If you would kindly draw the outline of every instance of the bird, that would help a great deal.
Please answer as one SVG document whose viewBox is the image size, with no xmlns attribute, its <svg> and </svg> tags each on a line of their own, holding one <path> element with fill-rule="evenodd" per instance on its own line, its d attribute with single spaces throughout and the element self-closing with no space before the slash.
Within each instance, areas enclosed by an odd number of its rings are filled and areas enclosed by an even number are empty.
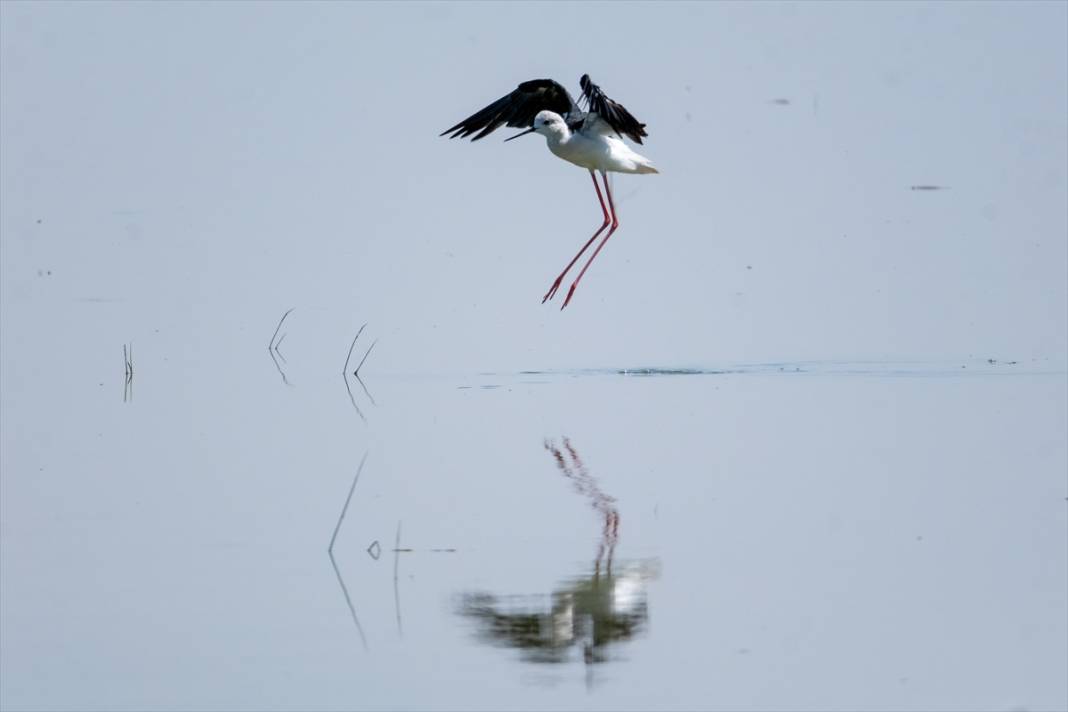
<svg viewBox="0 0 1068 712">
<path fill-rule="evenodd" d="M 580 80 L 582 108 L 561 84 L 551 79 L 534 79 L 520 83 L 516 89 L 439 134 L 452 138 L 465 138 L 473 134 L 472 141 L 482 139 L 503 125 L 527 130 L 507 138 L 506 142 L 531 133 L 538 133 L 545 137 L 548 149 L 557 157 L 588 170 L 594 185 L 603 215 L 603 223 L 556 279 L 542 299 L 543 304 L 554 297 L 566 275 L 602 232 L 608 230 L 570 287 L 561 309 L 568 306 L 582 277 L 619 225 L 607 173 L 655 174 L 659 172 L 648 159 L 635 151 L 623 141 L 623 136 L 640 145 L 647 135 L 646 124 L 639 122 L 623 105 L 609 98 L 585 73 Z M 598 183 L 596 173 L 600 173 L 607 202 Z"/>
</svg>

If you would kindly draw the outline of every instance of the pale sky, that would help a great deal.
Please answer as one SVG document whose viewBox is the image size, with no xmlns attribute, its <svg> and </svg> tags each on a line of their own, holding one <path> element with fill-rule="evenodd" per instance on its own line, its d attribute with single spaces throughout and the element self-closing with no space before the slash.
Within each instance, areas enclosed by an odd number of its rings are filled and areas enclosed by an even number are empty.
<svg viewBox="0 0 1068 712">
<path fill-rule="evenodd" d="M 715 364 L 783 359 L 1019 359 L 1064 368 L 1068 348 L 1066 181 L 1068 116 L 1068 6 L 1063 3 L 590 4 L 3 3 L 0 32 L 2 296 L 5 325 L 25 316 L 27 333 L 41 326 L 23 305 L 45 284 L 54 299 L 122 299 L 127 331 L 144 340 L 166 313 L 194 351 L 239 329 L 268 333 L 285 308 L 342 345 L 363 321 L 381 341 L 373 368 L 404 371 Z M 586 172 L 551 156 L 539 136 L 503 145 L 504 131 L 476 144 L 439 138 L 439 132 L 530 78 L 554 77 L 575 93 L 585 72 L 649 126 L 644 152 L 662 174 L 616 177 L 621 224 L 565 312 L 539 302 L 552 280 L 601 221 Z M 944 186 L 940 191 L 910 191 L 918 184 Z"/>
</svg>

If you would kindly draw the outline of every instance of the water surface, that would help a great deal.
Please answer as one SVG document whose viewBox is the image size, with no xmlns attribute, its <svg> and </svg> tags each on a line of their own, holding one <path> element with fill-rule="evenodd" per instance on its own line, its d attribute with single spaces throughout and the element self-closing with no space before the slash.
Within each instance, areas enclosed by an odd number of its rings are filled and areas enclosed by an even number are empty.
<svg viewBox="0 0 1068 712">
<path fill-rule="evenodd" d="M 296 320 L 274 359 L 258 337 L 184 357 L 175 336 L 132 345 L 133 383 L 126 385 L 120 347 L 72 353 L 55 344 L 16 342 L 5 351 L 2 530 L 3 702 L 7 709 L 485 708 L 946 709 L 1055 708 L 1063 702 L 1066 618 L 1065 374 L 1042 364 L 987 362 L 783 362 L 686 368 L 637 366 L 460 374 L 387 374 L 369 357 L 358 381 L 339 372 L 350 337 L 339 334 L 335 363 L 319 362 Z M 373 341 L 366 333 L 356 345 L 354 361 Z M 103 303 L 62 309 L 109 309 Z"/>
</svg>

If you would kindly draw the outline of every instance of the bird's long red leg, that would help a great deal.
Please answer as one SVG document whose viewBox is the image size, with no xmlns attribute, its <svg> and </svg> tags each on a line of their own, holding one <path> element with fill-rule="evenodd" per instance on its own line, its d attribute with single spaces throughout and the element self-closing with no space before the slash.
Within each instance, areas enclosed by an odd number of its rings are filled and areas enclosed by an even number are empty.
<svg viewBox="0 0 1068 712">
<path fill-rule="evenodd" d="M 591 256 L 571 286 L 567 296 L 561 308 L 562 309 L 568 305 L 581 279 L 608 240 L 618 227 L 619 224 L 614 205 L 606 173 L 602 173 L 602 180 L 604 181 L 605 191 L 611 211 L 611 227 Z"/>
<path fill-rule="evenodd" d="M 604 216 L 604 222 L 591 238 L 575 256 L 563 271 L 556 279 L 550 289 L 543 298 L 543 303 L 553 297 L 558 289 L 564 277 L 576 262 L 600 234 L 610 223 L 609 211 L 605 204 L 601 191 L 596 179 L 595 173 L 591 170 L 590 172 Z"/>
</svg>

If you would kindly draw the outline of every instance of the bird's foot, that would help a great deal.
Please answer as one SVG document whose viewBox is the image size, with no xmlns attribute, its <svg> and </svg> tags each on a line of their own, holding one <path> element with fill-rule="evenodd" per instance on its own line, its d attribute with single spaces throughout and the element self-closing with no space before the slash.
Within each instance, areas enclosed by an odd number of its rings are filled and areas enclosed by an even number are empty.
<svg viewBox="0 0 1068 712">
<path fill-rule="evenodd" d="M 566 298 L 561 308 L 562 311 L 570 303 L 578 283 L 577 281 L 573 283 L 569 290 Z"/>
<path fill-rule="evenodd" d="M 543 298 L 542 302 L 543 304 L 547 301 L 552 299 L 560 286 L 563 276 L 562 274 L 560 277 L 558 277 Z"/>
</svg>

